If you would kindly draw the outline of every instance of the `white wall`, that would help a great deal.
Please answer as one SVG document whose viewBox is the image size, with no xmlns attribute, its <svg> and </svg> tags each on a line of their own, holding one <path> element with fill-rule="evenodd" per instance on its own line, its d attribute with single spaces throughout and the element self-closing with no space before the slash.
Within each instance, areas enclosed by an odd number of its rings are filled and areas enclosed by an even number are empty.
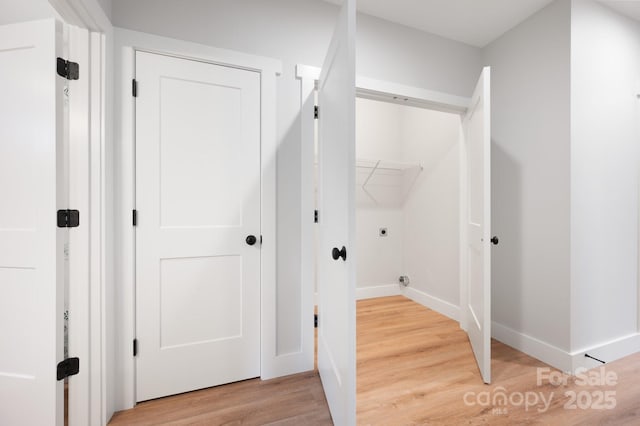
<svg viewBox="0 0 640 426">
<path fill-rule="evenodd" d="M 404 107 L 397 104 L 360 98 L 356 98 L 356 155 L 357 159 L 397 161 L 401 161 L 402 137 L 402 128 L 401 123 Z"/>
<path fill-rule="evenodd" d="M 357 268 L 357 288 L 397 285 L 399 276 L 402 275 L 403 258 L 402 247 L 403 236 L 402 223 L 402 209 L 400 204 L 378 206 L 362 189 L 360 185 L 356 187 L 356 243 L 358 255 Z M 401 161 L 402 134 L 401 123 L 403 107 L 395 104 L 358 98 L 356 102 L 356 159 L 394 161 Z M 357 168 L 356 179 L 361 185 L 370 173 L 370 168 Z M 384 203 L 389 200 L 384 195 L 374 190 L 373 195 L 383 195 L 377 201 Z M 387 236 L 383 237 L 379 235 L 379 228 L 387 228 Z M 378 295 L 378 293 L 367 293 L 360 290 L 360 296 Z M 378 179 L 373 179 L 374 183 L 380 183 Z"/>
<path fill-rule="evenodd" d="M 30 21 L 51 18 L 56 18 L 60 19 L 60 16 L 50 4 L 47 0 L 34 0 L 17 2 L 14 0 L 0 0 L 0 25 Z"/>
<path fill-rule="evenodd" d="M 318 66 L 322 63 L 329 43 L 337 15 L 337 7 L 319 0 L 247 0 L 189 1 L 188 8 L 182 0 L 113 0 L 112 20 L 115 26 L 283 60 L 283 73 L 278 79 L 277 103 L 278 125 L 278 243 L 277 350 L 279 354 L 296 352 L 300 345 L 302 311 L 299 304 L 292 301 L 301 300 L 300 217 L 301 172 L 300 163 L 300 82 L 295 79 L 295 64 L 300 63 Z M 479 49 L 367 16 L 359 15 L 357 72 L 362 75 L 459 95 L 469 96 L 481 66 Z"/>
<path fill-rule="evenodd" d="M 358 289 L 370 287 L 385 286 L 392 286 L 399 293 L 398 280 L 399 276 L 404 274 L 403 269 L 403 241 L 402 210 L 398 209 L 376 208 L 356 208 L 356 243 L 358 256 L 357 269 L 357 285 Z M 381 296 L 377 293 L 369 293 L 358 290 L 357 295 L 361 297 L 366 296 Z M 379 237 L 379 228 L 387 228 L 387 237 Z"/>
<path fill-rule="evenodd" d="M 293 74 L 293 67 L 297 62 L 320 67 L 329 43 L 338 9 L 335 5 L 319 0 L 193 0 L 186 4 L 179 0 L 113 0 L 113 22 L 116 26 L 280 59 L 291 68 L 285 71 L 285 77 Z M 366 15 L 358 14 L 357 74 L 384 80 L 388 80 L 463 96 L 470 96 L 481 67 L 480 49 Z"/>
<path fill-rule="evenodd" d="M 415 175 L 413 171 L 408 171 L 404 182 L 397 177 L 385 175 L 384 171 L 372 178 L 373 185 L 368 187 L 378 204 L 370 199 L 360 187 L 356 188 L 357 200 L 357 229 L 356 238 L 358 254 L 357 281 L 359 297 L 380 296 L 400 291 L 398 280 L 399 275 L 408 275 L 411 280 L 410 289 L 405 292 L 409 297 L 442 301 L 457 310 L 459 303 L 459 169 L 460 116 L 441 112 L 358 98 L 356 105 L 356 155 L 361 159 L 421 165 L 423 169 L 410 189 L 399 185 L 409 183 Z M 370 169 L 358 169 L 356 175 L 359 182 L 363 181 Z M 379 230 L 384 227 L 389 231 L 387 237 L 380 237 Z"/>
<path fill-rule="evenodd" d="M 483 50 L 484 64 L 492 66 L 492 234 L 499 236 L 500 244 L 492 249 L 492 314 L 494 322 L 515 332 L 520 340 L 526 336 L 551 346 L 551 350 L 569 351 L 570 208 L 570 0 L 560 0 L 553 3 L 501 37 Z"/>
<path fill-rule="evenodd" d="M 640 23 L 618 14 L 598 3 L 588 0 L 572 2 L 571 57 L 571 206 L 571 350 L 578 351 L 638 332 L 638 186 L 640 126 L 639 102 L 636 96 L 640 89 Z"/>
<path fill-rule="evenodd" d="M 403 243 L 404 263 L 404 274 L 408 275 L 411 281 L 410 288 L 457 307 L 460 303 L 459 261 L 460 251 L 459 213 L 460 183 L 460 116 L 452 114 L 410 107 L 403 109 L 402 123 L 403 161 L 409 163 L 420 163 L 424 169 L 417 179 L 407 198 L 403 211 L 404 239 Z"/>
</svg>

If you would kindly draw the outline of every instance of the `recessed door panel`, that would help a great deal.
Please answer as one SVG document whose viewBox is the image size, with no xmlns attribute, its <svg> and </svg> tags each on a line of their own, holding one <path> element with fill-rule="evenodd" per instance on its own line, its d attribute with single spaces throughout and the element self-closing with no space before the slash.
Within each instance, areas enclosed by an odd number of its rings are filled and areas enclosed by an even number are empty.
<svg viewBox="0 0 640 426">
<path fill-rule="evenodd" d="M 64 267 L 63 262 L 63 244 L 69 231 L 57 227 L 56 210 L 61 209 L 64 199 L 63 148 L 64 110 L 63 101 L 65 80 L 56 74 L 56 58 L 62 54 L 62 26 L 51 20 L 0 26 L 0 118 L 0 312 L 0 416 L 0 425 L 59 425 L 63 424 L 63 381 L 57 381 L 56 372 L 57 363 L 63 360 Z"/>
<path fill-rule="evenodd" d="M 242 222 L 243 199 L 238 194 L 246 193 L 245 184 L 252 184 L 242 178 L 246 171 L 243 165 L 245 145 L 236 142 L 237 135 L 242 135 L 242 89 L 204 82 L 165 77 L 160 80 L 160 142 L 161 226 L 166 227 L 195 227 L 240 226 Z"/>
<path fill-rule="evenodd" d="M 242 282 L 242 256 L 216 256 L 195 258 L 161 259 L 160 293 L 161 306 L 160 310 L 161 344 L 162 349 L 183 345 L 196 345 L 242 337 L 242 317 L 243 313 L 242 294 L 242 287 L 236 284 Z"/>
<path fill-rule="evenodd" d="M 260 376 L 260 244 L 246 244 L 247 235 L 260 236 L 260 75 L 254 72 L 139 51 L 136 55 L 136 77 L 138 88 L 136 103 L 136 203 L 138 223 L 136 230 L 136 305 L 138 350 L 137 363 L 137 397 L 140 401 Z"/>
</svg>

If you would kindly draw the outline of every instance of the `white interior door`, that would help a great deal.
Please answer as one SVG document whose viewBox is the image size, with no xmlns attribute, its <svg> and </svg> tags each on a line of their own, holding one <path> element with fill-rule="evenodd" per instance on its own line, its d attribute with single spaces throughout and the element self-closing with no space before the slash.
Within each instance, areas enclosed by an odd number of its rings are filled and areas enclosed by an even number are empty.
<svg viewBox="0 0 640 426">
<path fill-rule="evenodd" d="M 56 75 L 56 57 L 61 55 L 61 25 L 52 20 L 0 26 L 0 119 L 0 325 L 0 425 L 61 425 L 63 421 L 63 381 L 57 381 L 56 364 L 63 359 L 63 321 L 64 295 L 63 244 L 67 231 L 57 227 L 56 211 L 64 207 L 63 174 L 63 90 L 65 79 Z"/>
<path fill-rule="evenodd" d="M 260 376 L 260 75 L 255 72 L 138 51 L 136 55 L 136 204 L 137 212 L 136 245 L 136 295 L 138 352 L 137 361 L 137 400 L 141 401 Z"/>
<path fill-rule="evenodd" d="M 467 237 L 466 260 L 466 299 L 464 306 L 464 312 L 466 319 L 467 333 L 484 382 L 489 384 L 491 380 L 491 206 L 491 141 L 490 118 L 490 68 L 485 66 L 476 87 L 472 99 L 471 106 L 464 119 L 466 162 L 467 193 L 466 208 Z"/>
<path fill-rule="evenodd" d="M 318 86 L 319 119 L 318 123 L 319 137 L 318 155 L 319 169 L 318 202 L 319 210 L 318 249 L 318 367 L 333 420 L 336 425 L 355 425 L 355 379 L 356 375 L 355 292 L 355 163 L 355 21 L 356 13 L 355 0 L 346 0 L 343 5 L 328 53 L 322 68 Z"/>
</svg>

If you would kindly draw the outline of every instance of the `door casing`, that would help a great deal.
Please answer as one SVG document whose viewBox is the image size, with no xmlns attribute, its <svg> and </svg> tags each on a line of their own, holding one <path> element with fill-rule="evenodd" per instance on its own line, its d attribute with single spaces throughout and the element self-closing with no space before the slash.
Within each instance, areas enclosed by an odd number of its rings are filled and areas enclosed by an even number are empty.
<svg viewBox="0 0 640 426">
<path fill-rule="evenodd" d="M 313 313 L 314 305 L 315 257 L 314 224 L 310 219 L 314 213 L 314 178 L 313 174 L 315 158 L 314 145 L 315 134 L 313 113 L 316 90 L 321 68 L 298 64 L 296 68 L 296 76 L 301 82 L 302 91 L 301 102 L 302 132 L 301 136 L 302 186 L 301 208 L 302 220 L 301 244 L 302 250 L 302 280 L 303 294 L 308 295 L 303 301 L 303 311 Z M 471 105 L 471 98 L 463 97 L 440 92 L 402 85 L 397 83 L 356 76 L 356 96 L 364 98 L 458 114 L 463 116 Z M 468 191 L 466 181 L 463 174 L 466 169 L 466 159 L 465 144 L 460 141 L 460 168 L 461 172 L 460 187 L 460 247 L 466 247 L 467 235 L 463 212 L 467 212 L 467 199 Z M 466 299 L 466 256 L 461 249 L 459 262 L 460 276 L 460 307 Z M 459 321 L 462 329 L 467 330 L 467 321 L 461 309 Z M 313 336 L 313 325 L 302 332 L 309 333 Z M 313 354 L 313 339 L 308 343 Z M 460 137 L 464 138 L 461 119 Z"/>
<path fill-rule="evenodd" d="M 260 76 L 261 114 L 260 138 L 261 154 L 261 224 L 262 236 L 260 281 L 261 285 L 261 332 L 260 367 L 262 380 L 286 374 L 290 368 L 285 357 L 278 357 L 276 349 L 276 114 L 276 78 L 281 72 L 282 66 L 280 61 L 221 49 L 211 48 L 161 37 L 137 33 L 138 38 L 130 40 L 119 52 L 120 83 L 117 87 L 116 104 L 120 106 L 119 123 L 121 152 L 117 153 L 115 174 L 119 179 L 115 188 L 117 212 L 116 221 L 117 278 L 122 296 L 114 302 L 120 318 L 116 326 L 121 333 L 117 343 L 116 362 L 123 366 L 120 378 L 122 392 L 115 404 L 118 410 L 135 406 L 135 359 L 132 352 L 132 346 L 135 335 L 135 229 L 132 225 L 132 212 L 135 208 L 135 99 L 132 95 L 131 86 L 135 73 L 135 51 L 147 52 L 258 72 Z"/>
</svg>

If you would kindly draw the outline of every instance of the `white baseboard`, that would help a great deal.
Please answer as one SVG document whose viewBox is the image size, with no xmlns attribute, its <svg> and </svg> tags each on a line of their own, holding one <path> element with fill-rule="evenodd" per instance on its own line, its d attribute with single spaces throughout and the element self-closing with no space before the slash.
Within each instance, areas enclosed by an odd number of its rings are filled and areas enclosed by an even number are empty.
<svg viewBox="0 0 640 426">
<path fill-rule="evenodd" d="M 595 360 L 585 357 L 585 353 L 608 363 L 640 351 L 640 333 L 635 333 L 623 337 L 576 351 L 571 353 L 572 363 L 572 367 L 574 372 L 579 368 L 586 368 L 588 369 L 601 366 L 602 364 Z"/>
<path fill-rule="evenodd" d="M 608 363 L 640 351 L 640 333 L 636 333 L 576 351 L 570 353 L 564 350 L 495 322 L 492 322 L 492 337 L 501 342 L 562 371 L 573 374 L 580 368 L 590 369 L 603 365 L 598 361 L 585 357 L 585 353 Z"/>
<path fill-rule="evenodd" d="M 386 285 L 379 285 L 367 287 L 356 287 L 356 300 L 361 300 L 374 298 L 381 297 L 396 296 L 401 294 L 398 284 L 390 284 Z M 318 302 L 318 294 L 316 291 L 314 294 L 314 305 L 317 306 Z"/>
<path fill-rule="evenodd" d="M 454 320 L 459 322 L 460 315 L 460 311 L 459 307 L 451 303 L 430 295 L 426 293 L 411 287 L 407 287 L 400 290 L 401 294 L 422 305 Z"/>
<path fill-rule="evenodd" d="M 568 352 L 542 341 L 512 329 L 496 322 L 492 322 L 492 337 L 501 342 L 564 372 L 572 372 L 572 357 Z"/>
<path fill-rule="evenodd" d="M 400 289 L 398 284 L 390 284 L 386 285 L 381 285 L 366 287 L 356 287 L 356 299 L 359 300 L 367 299 L 400 295 L 401 293 Z"/>
</svg>

